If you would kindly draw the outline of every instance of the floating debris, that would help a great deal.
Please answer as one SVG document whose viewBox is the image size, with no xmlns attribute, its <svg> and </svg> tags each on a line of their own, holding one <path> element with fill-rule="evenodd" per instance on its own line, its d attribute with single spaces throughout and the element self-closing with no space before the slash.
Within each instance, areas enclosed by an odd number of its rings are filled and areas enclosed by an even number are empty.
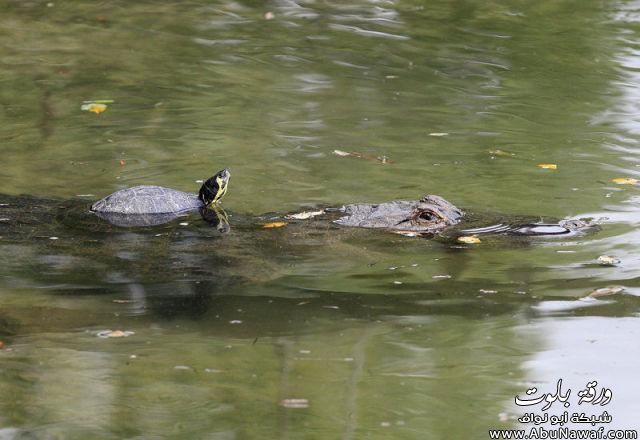
<svg viewBox="0 0 640 440">
<path fill-rule="evenodd" d="M 401 281 L 393 281 L 394 284 L 399 285 L 403 284 L 403 282 Z"/>
<path fill-rule="evenodd" d="M 178 224 L 181 226 L 187 226 L 190 224 L 187 222 L 182 222 Z"/>
<path fill-rule="evenodd" d="M 625 290 L 624 286 L 615 285 L 613 286 L 609 286 L 602 288 L 596 289 L 588 294 L 586 297 L 591 298 L 596 298 L 613 295 L 621 292 Z"/>
<path fill-rule="evenodd" d="M 0 340 L 0 350 L 2 350 L 5 346 L 4 342 Z"/>
<path fill-rule="evenodd" d="M 452 278 L 452 276 L 447 274 L 443 275 L 436 275 L 432 276 L 432 279 L 448 279 Z"/>
<path fill-rule="evenodd" d="M 267 20 L 271 20 L 275 18 L 275 16 L 273 12 L 269 11 L 264 14 L 264 18 Z"/>
<path fill-rule="evenodd" d="M 113 299 L 112 302 L 115 303 L 123 304 L 126 303 L 132 303 L 135 301 L 133 300 L 115 299 Z"/>
<path fill-rule="evenodd" d="M 479 289 L 479 292 L 485 294 L 495 294 L 499 292 L 497 290 Z"/>
<path fill-rule="evenodd" d="M 489 152 L 492 156 L 503 157 L 513 157 L 517 155 L 514 153 L 498 149 L 494 149 L 496 150 L 489 150 Z"/>
<path fill-rule="evenodd" d="M 392 232 L 401 235 L 409 237 L 416 237 L 421 235 L 420 233 L 409 231 L 390 231 Z"/>
<path fill-rule="evenodd" d="M 233 325 L 237 325 L 242 324 L 242 321 L 240 320 L 232 320 L 228 322 Z"/>
<path fill-rule="evenodd" d="M 279 228 L 288 225 L 288 222 L 284 222 L 280 221 L 278 222 L 273 222 L 267 223 L 262 225 L 262 227 L 267 229 L 272 228 Z"/>
<path fill-rule="evenodd" d="M 548 169 L 555 170 L 559 167 L 558 166 L 557 164 L 549 163 L 541 163 L 537 165 L 537 166 L 542 169 Z"/>
<path fill-rule="evenodd" d="M 471 244 L 476 244 L 481 243 L 481 241 L 476 235 L 473 235 L 469 236 L 462 236 L 457 238 L 457 241 L 462 243 Z"/>
<path fill-rule="evenodd" d="M 127 337 L 135 334 L 136 333 L 132 331 L 110 330 L 105 330 L 97 333 L 96 335 L 101 338 L 118 338 Z"/>
<path fill-rule="evenodd" d="M 597 258 L 597 260 L 598 264 L 606 266 L 613 266 L 619 264 L 621 261 L 617 258 L 612 256 L 602 255 Z"/>
<path fill-rule="evenodd" d="M 316 211 L 309 211 L 293 214 L 286 215 L 285 218 L 289 219 L 304 220 L 318 216 L 324 214 L 324 210 L 320 210 Z"/>
<path fill-rule="evenodd" d="M 612 183 L 613 182 L 620 185 L 637 185 L 640 181 L 640 180 L 634 178 L 624 177 L 622 178 L 616 178 L 612 179 Z"/>
<path fill-rule="evenodd" d="M 57 240 L 60 238 L 56 236 L 52 236 L 48 238 L 51 240 Z"/>
<path fill-rule="evenodd" d="M 334 154 L 341 157 L 352 157 L 359 158 L 372 161 L 377 161 L 383 164 L 394 163 L 394 161 L 390 160 L 387 156 L 383 155 L 384 156 L 374 156 L 358 152 L 349 152 L 341 150 L 334 150 L 333 153 Z"/>
<path fill-rule="evenodd" d="M 433 133 L 429 133 L 429 136 L 438 137 L 442 137 L 447 136 L 450 134 L 446 132 L 431 132 Z"/>
<path fill-rule="evenodd" d="M 173 369 L 178 370 L 186 370 L 193 371 L 194 369 L 193 367 L 185 365 L 177 365 L 173 367 L 175 368 Z"/>
<path fill-rule="evenodd" d="M 280 407 L 281 406 L 285 408 L 296 409 L 304 409 L 309 407 L 309 403 L 308 399 L 296 398 L 291 398 L 287 399 L 283 399 L 280 403 Z"/>
<path fill-rule="evenodd" d="M 119 161 L 119 165 L 123 167 L 126 165 L 126 161 L 124 159 L 120 159 Z"/>
</svg>

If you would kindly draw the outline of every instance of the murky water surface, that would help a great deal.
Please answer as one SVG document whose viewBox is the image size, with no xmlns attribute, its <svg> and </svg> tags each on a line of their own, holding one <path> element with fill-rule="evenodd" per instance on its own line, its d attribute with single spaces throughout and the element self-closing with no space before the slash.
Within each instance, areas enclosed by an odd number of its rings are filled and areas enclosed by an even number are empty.
<svg viewBox="0 0 640 440">
<path fill-rule="evenodd" d="M 550 411 L 612 416 L 605 428 L 638 429 L 639 298 L 639 187 L 613 183 L 613 178 L 640 178 L 639 3 L 632 1 L 284 1 L 101 2 L 5 1 L 0 7 L 0 189 L 0 344 L 0 438 L 145 438 L 484 439 L 490 430 L 535 426 L 516 422 L 526 411 L 543 416 L 542 405 L 516 406 L 513 399 L 556 394 L 558 378 L 571 406 L 556 401 Z M 535 219 L 590 217 L 600 222 L 600 230 L 572 237 L 536 238 L 483 237 L 480 244 L 462 246 L 444 238 L 423 241 L 388 233 L 297 224 L 262 230 L 258 216 L 349 203 L 411 199 L 437 193 L 491 224 L 519 214 Z M 234 173 L 225 203 L 232 231 L 221 235 L 196 215 L 151 228 L 117 228 L 85 213 L 89 203 L 115 190 L 141 184 L 157 184 L 190 191 L 223 166 Z M 593 380 L 613 394 L 608 405 L 579 404 L 578 392 Z M 622 285 L 625 291 L 596 299 L 582 299 L 594 289 Z M 102 114 L 80 110 L 89 100 L 111 100 Z M 611 267 L 596 263 L 602 254 L 622 261 Z M 339 157 L 333 150 L 361 153 L 363 157 Z M 541 163 L 557 164 L 557 170 L 538 168 Z"/>
</svg>

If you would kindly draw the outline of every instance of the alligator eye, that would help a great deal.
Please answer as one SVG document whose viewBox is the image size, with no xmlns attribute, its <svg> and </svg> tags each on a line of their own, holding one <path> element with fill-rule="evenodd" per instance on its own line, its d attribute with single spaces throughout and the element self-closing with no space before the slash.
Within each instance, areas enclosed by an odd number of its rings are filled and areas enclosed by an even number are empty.
<svg viewBox="0 0 640 440">
<path fill-rule="evenodd" d="M 432 213 L 428 211 L 423 211 L 419 214 L 418 218 L 421 220 L 426 221 L 433 221 L 437 219 L 437 217 Z"/>
</svg>

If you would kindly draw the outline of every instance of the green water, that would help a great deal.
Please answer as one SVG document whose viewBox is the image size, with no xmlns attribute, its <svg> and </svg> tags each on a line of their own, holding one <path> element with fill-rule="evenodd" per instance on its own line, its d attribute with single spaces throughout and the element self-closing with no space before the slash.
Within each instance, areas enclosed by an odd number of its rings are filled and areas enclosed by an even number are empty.
<svg viewBox="0 0 640 440">
<path fill-rule="evenodd" d="M 558 379 L 572 391 L 570 410 L 599 415 L 605 408 L 614 420 L 607 428 L 638 429 L 637 370 L 640 351 L 638 258 L 638 188 L 612 183 L 611 178 L 640 176 L 639 61 L 640 6 L 630 1 L 282 1 L 102 2 L 0 1 L 0 194 L 89 202 L 121 188 L 151 183 L 191 191 L 217 170 L 228 166 L 234 174 L 223 206 L 231 213 L 231 233 L 217 235 L 197 217 L 150 229 L 124 229 L 82 222 L 73 214 L 29 217 L 20 233 L 9 227 L 0 236 L 0 439 L 188 438 L 193 439 L 486 439 L 489 429 L 526 427 L 515 420 L 526 412 L 542 413 L 540 406 L 524 408 L 513 403 L 531 387 L 553 393 Z M 284 212 L 343 203 L 414 199 L 426 193 L 439 194 L 469 212 L 554 218 L 593 217 L 602 229 L 577 237 L 521 239 L 483 237 L 481 244 L 460 246 L 444 240 L 419 240 L 382 232 L 287 227 L 261 230 L 240 220 L 270 212 Z M 577 393 L 591 380 L 614 392 L 608 406 L 578 405 Z M 592 290 L 609 285 L 625 285 L 625 293 L 590 301 L 579 299 Z M 84 100 L 114 100 L 101 115 L 80 110 Z M 595 263 L 599 255 L 615 255 L 622 263 L 611 268 Z M 98 338 L 106 329 L 135 332 L 126 338 Z M 334 150 L 363 153 L 367 158 L 339 157 Z M 539 169 L 540 162 L 557 164 L 557 170 Z"/>
</svg>

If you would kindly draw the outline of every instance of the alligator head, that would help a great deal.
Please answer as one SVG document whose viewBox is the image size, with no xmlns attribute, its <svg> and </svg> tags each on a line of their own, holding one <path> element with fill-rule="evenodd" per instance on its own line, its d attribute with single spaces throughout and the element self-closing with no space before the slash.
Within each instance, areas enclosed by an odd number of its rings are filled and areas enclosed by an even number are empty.
<svg viewBox="0 0 640 440">
<path fill-rule="evenodd" d="M 371 228 L 381 228 L 400 233 L 425 234 L 432 234 L 437 233 L 449 226 L 457 224 L 464 215 L 462 211 L 441 197 L 434 195 L 426 195 L 418 201 L 399 201 L 377 204 L 355 204 L 345 205 L 341 210 L 345 215 L 334 222 L 338 224 L 348 226 Z"/>
</svg>

